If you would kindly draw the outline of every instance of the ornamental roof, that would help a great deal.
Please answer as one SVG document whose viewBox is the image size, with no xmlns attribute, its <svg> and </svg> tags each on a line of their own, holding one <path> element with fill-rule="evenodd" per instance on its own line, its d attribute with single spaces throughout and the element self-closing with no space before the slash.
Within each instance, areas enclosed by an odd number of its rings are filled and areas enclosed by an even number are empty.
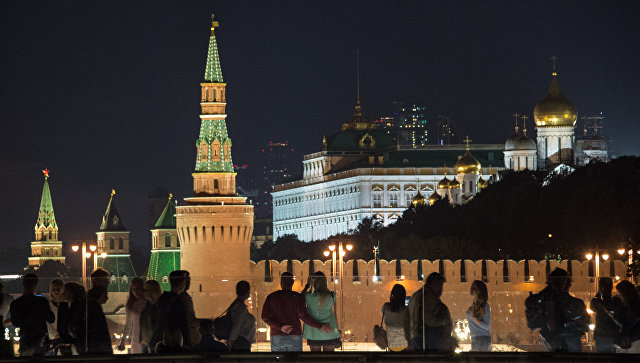
<svg viewBox="0 0 640 363">
<path fill-rule="evenodd" d="M 163 211 L 155 224 L 155 228 L 174 229 L 176 228 L 176 216 L 175 218 L 176 210 L 175 203 L 172 199 L 172 194 L 170 194 L 169 199 Z"/>
<path fill-rule="evenodd" d="M 214 29 L 219 26 L 218 22 L 213 20 L 213 14 L 212 19 L 211 33 L 210 37 L 206 63 L 204 80 L 207 82 L 219 83 L 223 83 L 223 79 L 219 57 L 217 42 L 216 38 L 214 34 Z"/>
<path fill-rule="evenodd" d="M 55 218 L 54 210 L 52 204 L 52 200 L 49 187 L 48 180 L 48 170 L 45 169 L 45 179 L 42 193 L 40 206 L 36 223 L 36 228 L 42 228 L 40 227 L 49 228 L 57 228 L 57 224 Z"/>
<path fill-rule="evenodd" d="M 383 149 L 395 146 L 395 142 L 392 136 L 381 130 L 371 129 L 373 130 L 345 130 L 330 136 L 326 138 L 326 151 L 346 151 Z"/>
<path fill-rule="evenodd" d="M 127 230 L 123 223 L 118 210 L 116 206 L 114 198 L 115 194 L 115 190 L 112 190 L 111 197 L 104 215 L 103 216 L 99 231 L 127 231 Z"/>
</svg>

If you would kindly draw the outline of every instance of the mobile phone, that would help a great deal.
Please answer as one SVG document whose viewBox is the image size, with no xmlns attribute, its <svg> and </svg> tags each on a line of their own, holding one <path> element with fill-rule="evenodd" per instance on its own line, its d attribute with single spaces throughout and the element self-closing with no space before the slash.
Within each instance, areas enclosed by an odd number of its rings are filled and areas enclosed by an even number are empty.
<svg viewBox="0 0 640 363">
<path fill-rule="evenodd" d="M 405 300 L 405 306 L 408 307 L 409 305 L 410 297 L 406 297 Z"/>
</svg>

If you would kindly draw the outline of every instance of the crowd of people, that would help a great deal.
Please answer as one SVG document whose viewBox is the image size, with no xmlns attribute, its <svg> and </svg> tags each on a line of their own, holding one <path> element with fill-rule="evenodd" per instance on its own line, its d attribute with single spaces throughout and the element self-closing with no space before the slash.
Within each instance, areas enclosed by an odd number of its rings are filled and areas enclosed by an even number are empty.
<svg viewBox="0 0 640 363">
<path fill-rule="evenodd" d="M 251 286 L 246 280 L 236 283 L 236 296 L 222 315 L 214 320 L 196 318 L 192 299 L 188 292 L 191 282 L 189 271 L 177 270 L 169 275 L 170 290 L 163 292 L 158 281 L 135 278 L 130 282 L 130 291 L 125 305 L 126 319 L 115 349 L 123 351 L 129 337 L 131 354 L 173 353 L 194 352 L 199 353 L 250 352 L 256 337 L 256 318 L 250 313 L 247 302 L 251 295 Z M 87 292 L 81 284 L 56 279 L 51 282 L 49 300 L 35 293 L 39 278 L 31 272 L 22 277 L 23 295 L 14 300 L 0 288 L 0 320 L 20 329 L 19 356 L 50 355 L 113 354 L 111 333 L 102 307 L 108 300 L 109 273 L 100 267 L 91 274 L 91 288 Z M 302 351 L 304 338 L 312 351 L 332 351 L 341 346 L 341 334 L 336 317 L 336 295 L 328 289 L 327 278 L 321 271 L 313 273 L 300 293 L 293 290 L 295 279 L 293 273 L 283 272 L 280 281 L 281 288 L 266 297 L 260 318 L 270 327 L 272 352 Z M 390 351 L 453 351 L 458 345 L 449 308 L 441 300 L 445 278 L 435 271 L 427 277 L 423 286 L 409 297 L 401 284 L 393 285 L 388 302 L 381 307 L 386 349 Z M 591 321 L 584 302 L 570 295 L 571 278 L 565 270 L 557 268 L 547 277 L 547 286 L 537 294 L 533 294 L 525 301 L 528 328 L 539 329 L 542 342 L 547 351 L 581 352 L 581 340 Z M 599 279 L 599 293 L 589 302 L 596 319 L 594 334 L 597 352 L 619 352 L 640 353 L 640 293 L 630 281 L 621 281 L 616 285 L 617 295 L 612 295 L 613 285 L 611 278 L 604 277 Z M 471 350 L 481 352 L 491 350 L 491 311 L 487 286 L 483 281 L 472 281 L 470 292 L 474 300 L 466 312 L 471 340 Z M 3 355 L 13 354 L 9 344 L 2 344 Z"/>
</svg>

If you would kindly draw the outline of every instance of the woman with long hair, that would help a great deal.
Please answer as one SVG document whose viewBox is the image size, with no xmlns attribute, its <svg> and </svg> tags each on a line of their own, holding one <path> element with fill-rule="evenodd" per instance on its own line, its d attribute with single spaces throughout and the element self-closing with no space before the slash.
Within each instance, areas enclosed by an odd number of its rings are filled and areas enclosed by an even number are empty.
<svg viewBox="0 0 640 363">
<path fill-rule="evenodd" d="M 474 280 L 470 289 L 470 293 L 473 297 L 473 303 L 466 313 L 470 330 L 471 340 L 471 350 L 484 352 L 489 351 L 491 347 L 490 322 L 491 318 L 490 307 L 488 303 L 488 293 L 486 284 L 479 280 Z"/>
<path fill-rule="evenodd" d="M 624 280 L 616 285 L 617 295 L 620 299 L 622 303 L 622 311 L 621 318 L 622 330 L 621 339 L 617 342 L 620 347 L 616 352 L 623 353 L 640 353 L 640 296 L 636 288 L 631 282 Z"/>
<path fill-rule="evenodd" d="M 135 354 L 139 354 L 143 352 L 142 346 L 140 342 L 140 314 L 146 305 L 146 301 L 144 297 L 144 279 L 137 277 L 131 280 L 129 293 L 127 301 L 125 305 L 126 313 L 126 319 L 124 328 L 122 333 L 122 337 L 117 349 L 121 351 L 125 349 L 125 341 L 127 337 L 131 337 L 131 344 L 130 353 Z"/>
<path fill-rule="evenodd" d="M 338 327 L 335 310 L 335 294 L 328 289 L 327 284 L 327 279 L 324 273 L 317 271 L 310 277 L 310 281 L 303 291 L 308 313 L 317 321 L 322 324 L 328 323 L 332 329 L 329 333 L 325 333 L 318 329 L 310 326 L 305 323 L 303 329 L 303 336 L 307 341 L 311 351 L 333 351 L 338 346 L 340 346 L 340 334 Z M 306 291 L 310 288 L 310 291 Z"/>
<path fill-rule="evenodd" d="M 402 351 L 406 349 L 410 340 L 410 321 L 409 312 L 406 303 L 406 290 L 401 284 L 395 284 L 392 289 L 390 294 L 389 301 L 384 303 L 382 307 L 382 319 L 386 327 L 389 351 Z"/>
</svg>

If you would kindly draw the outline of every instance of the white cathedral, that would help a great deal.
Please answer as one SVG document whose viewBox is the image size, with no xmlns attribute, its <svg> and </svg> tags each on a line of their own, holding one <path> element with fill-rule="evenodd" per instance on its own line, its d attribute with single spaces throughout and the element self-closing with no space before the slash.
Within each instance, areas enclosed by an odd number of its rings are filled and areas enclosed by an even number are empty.
<svg viewBox="0 0 640 363">
<path fill-rule="evenodd" d="M 522 116 L 523 128 L 520 132 L 517 113 L 515 134 L 503 144 L 471 144 L 467 136 L 466 145 L 430 145 L 413 148 L 404 148 L 397 145 L 391 136 L 380 130 L 364 116 L 358 99 L 353 118 L 344 124 L 341 132 L 324 138 L 322 151 L 303 156 L 303 179 L 273 186 L 273 239 L 292 233 L 303 241 L 320 240 L 354 229 L 367 217 L 385 226 L 395 222 L 407 208 L 434 204 L 437 200 L 445 198 L 455 205 L 465 204 L 490 183 L 498 181 L 502 172 L 508 170 L 551 170 L 559 166 L 581 166 L 595 159 L 607 161 L 608 155 L 605 140 L 596 135 L 576 142 L 575 131 L 577 112 L 573 104 L 561 94 L 554 68 L 550 89 L 546 97 L 535 106 L 534 113 L 537 135 L 537 143 L 527 135 L 526 116 Z"/>
</svg>

